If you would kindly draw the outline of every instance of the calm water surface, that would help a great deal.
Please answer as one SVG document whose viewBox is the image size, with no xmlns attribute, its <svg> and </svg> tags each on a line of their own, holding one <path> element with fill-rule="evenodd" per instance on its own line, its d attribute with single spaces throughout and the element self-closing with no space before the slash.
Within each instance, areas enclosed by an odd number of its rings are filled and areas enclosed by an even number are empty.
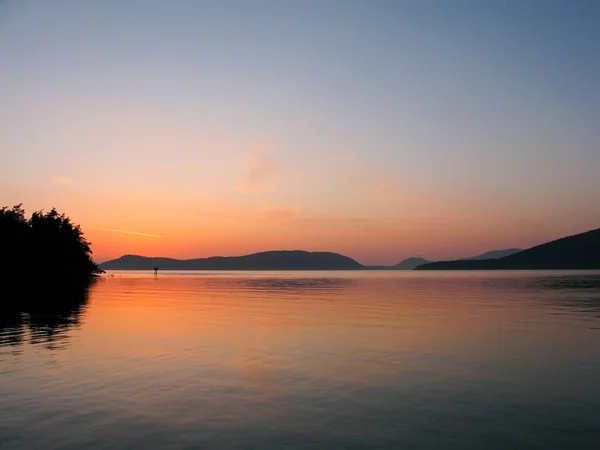
<svg viewBox="0 0 600 450">
<path fill-rule="evenodd" d="M 600 442 L 600 272 L 380 272 L 223 272 L 116 273 L 97 281 L 78 305 L 59 315 L 2 317 L 0 321 L 0 449 L 201 448 L 294 449 L 597 449 Z"/>
</svg>

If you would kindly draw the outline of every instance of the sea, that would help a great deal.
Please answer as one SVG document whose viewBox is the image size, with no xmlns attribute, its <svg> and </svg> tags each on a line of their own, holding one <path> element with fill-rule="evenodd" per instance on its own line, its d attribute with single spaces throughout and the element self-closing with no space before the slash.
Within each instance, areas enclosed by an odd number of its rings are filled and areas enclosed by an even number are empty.
<svg viewBox="0 0 600 450">
<path fill-rule="evenodd" d="M 465 450 L 600 449 L 600 271 L 507 271 L 487 272 L 385 271 L 219 272 L 205 271 L 167 272 L 110 271 L 96 281 L 65 311 L 0 316 L 0 449 L 458 449 Z"/>
</svg>

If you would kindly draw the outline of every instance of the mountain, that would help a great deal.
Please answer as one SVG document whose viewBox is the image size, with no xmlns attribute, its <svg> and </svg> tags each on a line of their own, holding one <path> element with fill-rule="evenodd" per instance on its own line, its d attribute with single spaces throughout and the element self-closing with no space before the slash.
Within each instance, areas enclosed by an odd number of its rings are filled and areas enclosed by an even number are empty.
<svg viewBox="0 0 600 450">
<path fill-rule="evenodd" d="M 495 259 L 510 255 L 519 252 L 523 249 L 510 248 L 512 249 L 499 250 L 495 250 L 484 253 L 483 254 L 468 258 L 462 258 L 459 260 L 474 260 Z M 392 267 L 391 269 L 400 270 L 414 270 L 418 266 L 431 263 L 433 262 L 420 257 L 412 257 L 406 259 Z"/>
<path fill-rule="evenodd" d="M 600 269 L 600 228 L 583 233 L 566 237 L 539 245 L 499 259 L 446 261 L 426 264 L 417 267 L 416 270 L 488 270 L 539 269 Z"/>
<path fill-rule="evenodd" d="M 498 259 L 522 251 L 522 249 L 514 248 L 502 250 L 494 250 L 486 252 L 480 255 L 468 258 L 462 258 L 459 260 L 477 260 L 494 259 Z"/>
<path fill-rule="evenodd" d="M 413 270 L 418 266 L 432 262 L 423 258 L 417 257 L 412 257 L 406 259 L 392 267 L 392 269 L 401 270 Z"/>
<path fill-rule="evenodd" d="M 152 270 L 153 267 L 157 267 L 161 270 L 340 270 L 363 269 L 362 265 L 353 259 L 339 254 L 326 252 L 286 251 L 268 251 L 243 256 L 231 257 L 215 257 L 181 260 L 159 257 L 153 258 L 135 255 L 125 255 L 117 259 L 108 261 L 99 265 L 102 270 Z"/>
</svg>

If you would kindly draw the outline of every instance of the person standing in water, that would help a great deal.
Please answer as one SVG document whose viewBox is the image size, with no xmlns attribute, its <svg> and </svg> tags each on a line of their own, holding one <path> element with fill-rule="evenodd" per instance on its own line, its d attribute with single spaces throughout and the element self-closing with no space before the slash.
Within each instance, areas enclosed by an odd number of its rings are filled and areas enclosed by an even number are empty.
<svg viewBox="0 0 600 450">
<path fill-rule="evenodd" d="M 154 275 L 157 275 L 158 273 L 158 267 L 154 267 Z"/>
</svg>

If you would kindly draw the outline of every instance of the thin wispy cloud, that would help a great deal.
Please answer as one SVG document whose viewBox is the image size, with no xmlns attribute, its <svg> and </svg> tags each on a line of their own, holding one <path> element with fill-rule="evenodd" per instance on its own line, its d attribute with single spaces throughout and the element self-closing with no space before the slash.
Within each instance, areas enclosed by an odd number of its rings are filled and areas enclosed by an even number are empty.
<svg viewBox="0 0 600 450">
<path fill-rule="evenodd" d="M 57 176 L 53 179 L 55 183 L 62 185 L 69 185 L 73 183 L 73 181 L 71 178 L 64 176 Z"/>
<path fill-rule="evenodd" d="M 134 231 L 122 230 L 108 228 L 96 227 L 92 227 L 92 229 L 103 231 L 119 233 L 139 236 L 150 237 L 163 238 L 166 236 L 147 233 L 138 232 Z"/>
<path fill-rule="evenodd" d="M 275 161 L 269 148 L 263 147 L 249 154 L 247 158 L 245 172 L 241 180 L 235 186 L 235 190 L 242 192 L 255 192 L 264 190 L 271 186 L 274 181 L 281 172 L 281 166 Z"/>
</svg>

